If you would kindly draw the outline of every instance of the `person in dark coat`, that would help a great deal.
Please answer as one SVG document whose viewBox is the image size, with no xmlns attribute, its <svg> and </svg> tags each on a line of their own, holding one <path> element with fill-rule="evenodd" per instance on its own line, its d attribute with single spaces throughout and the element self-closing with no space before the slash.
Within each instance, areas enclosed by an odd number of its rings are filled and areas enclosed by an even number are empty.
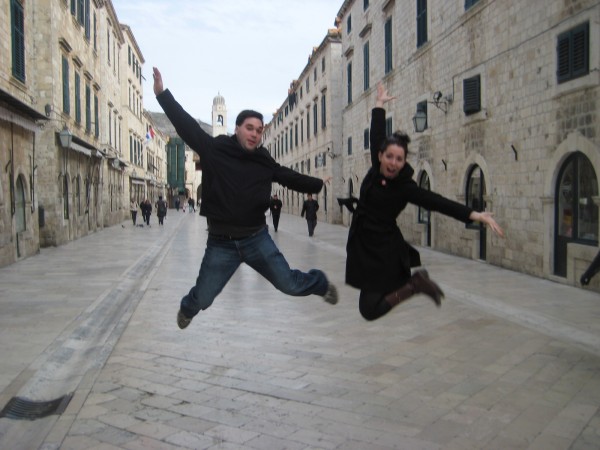
<svg viewBox="0 0 600 450">
<path fill-rule="evenodd" d="M 142 214 L 143 220 L 146 224 L 146 225 L 150 226 L 150 218 L 152 211 L 152 205 L 149 199 L 146 198 L 142 203 L 140 207 Z"/>
<path fill-rule="evenodd" d="M 370 135 L 371 167 L 363 179 L 358 199 L 338 199 L 339 204 L 347 206 L 353 213 L 347 244 L 346 283 L 361 290 L 359 298 L 359 311 L 366 320 L 375 320 L 386 314 L 395 306 L 416 294 L 422 293 L 430 297 L 439 308 L 444 294 L 438 285 L 430 279 L 426 270 L 420 270 L 411 275 L 411 267 L 421 266 L 419 252 L 405 241 L 397 224 L 397 217 L 409 203 L 452 217 L 463 222 L 477 221 L 487 224 L 498 236 L 503 236 L 503 231 L 489 212 L 477 212 L 466 206 L 448 199 L 436 193 L 420 188 L 413 178 L 414 170 L 406 161 L 409 139 L 406 134 L 396 133 L 386 138 L 385 110 L 382 105 L 393 99 L 380 82 L 377 88 L 376 106 L 372 111 Z"/>
<path fill-rule="evenodd" d="M 159 196 L 159 199 L 156 205 L 158 221 L 159 221 L 159 225 L 164 225 L 164 218 L 167 214 L 167 205 L 165 201 L 163 200 L 162 196 Z"/>
<path fill-rule="evenodd" d="M 318 202 L 312 198 L 312 194 L 308 194 L 307 200 L 303 201 L 303 207 L 301 211 L 301 215 L 302 217 L 306 216 L 307 223 L 309 236 L 312 237 L 317 224 L 317 212 L 319 208 Z"/>
<path fill-rule="evenodd" d="M 281 201 L 275 193 L 271 199 L 269 208 L 271 213 L 274 230 L 277 233 L 279 223 L 282 205 Z"/>
<path fill-rule="evenodd" d="M 158 101 L 180 137 L 199 155 L 202 162 L 202 185 L 200 213 L 207 218 L 208 236 L 205 250 L 196 283 L 181 300 L 176 322 L 181 329 L 186 328 L 199 312 L 208 308 L 242 263 L 246 263 L 269 281 L 279 290 L 289 295 L 297 296 L 320 295 L 327 303 L 336 304 L 338 300 L 337 291 L 322 271 L 315 269 L 305 272 L 291 269 L 288 263 L 273 241 L 268 231 L 265 214 L 268 207 L 273 183 L 277 183 L 290 189 L 306 193 L 320 191 L 329 178 L 324 180 L 299 173 L 277 163 L 261 143 L 264 126 L 262 114 L 251 110 L 243 110 L 237 115 L 234 136 L 222 135 L 213 138 L 201 128 L 198 122 L 177 103 L 170 91 L 164 88 L 160 72 L 155 66 L 153 70 L 154 92 Z M 248 297 L 248 292 L 243 292 L 244 299 Z"/>
</svg>

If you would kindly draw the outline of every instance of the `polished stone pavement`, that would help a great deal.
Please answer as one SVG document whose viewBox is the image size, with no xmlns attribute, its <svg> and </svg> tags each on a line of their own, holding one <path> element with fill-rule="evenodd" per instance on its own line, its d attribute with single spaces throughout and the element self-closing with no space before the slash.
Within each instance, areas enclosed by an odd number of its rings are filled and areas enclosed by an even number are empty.
<svg viewBox="0 0 600 450">
<path fill-rule="evenodd" d="M 198 315 L 187 330 L 179 330 L 174 322 L 179 300 L 195 280 L 205 244 L 207 223 L 201 216 L 170 210 L 164 227 L 137 227 L 124 223 L 0 269 L 0 408 L 15 396 L 38 402 L 73 394 L 64 412 L 32 421 L 0 418 L 0 449 L 547 449 L 600 449 L 600 294 L 421 248 L 423 263 L 447 294 L 441 309 L 436 309 L 428 299 L 419 295 L 376 322 L 364 322 L 357 310 L 357 291 L 343 284 L 346 227 L 319 223 L 313 238 L 308 237 L 304 219 L 282 214 L 279 232 L 272 234 L 291 266 L 304 270 L 322 268 L 339 288 L 341 302 L 333 307 L 315 296 L 296 298 L 283 295 L 247 267 L 241 267 L 211 308 Z"/>
</svg>

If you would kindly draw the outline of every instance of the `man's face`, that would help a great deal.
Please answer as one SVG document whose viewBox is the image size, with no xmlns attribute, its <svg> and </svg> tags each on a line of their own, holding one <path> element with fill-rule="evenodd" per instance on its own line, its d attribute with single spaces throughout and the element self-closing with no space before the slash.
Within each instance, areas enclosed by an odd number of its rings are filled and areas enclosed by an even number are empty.
<svg viewBox="0 0 600 450">
<path fill-rule="evenodd" d="M 256 149 L 261 142 L 264 128 L 261 119 L 250 117 L 245 119 L 243 123 L 235 128 L 235 134 L 240 145 L 245 149 L 251 151 Z"/>
</svg>

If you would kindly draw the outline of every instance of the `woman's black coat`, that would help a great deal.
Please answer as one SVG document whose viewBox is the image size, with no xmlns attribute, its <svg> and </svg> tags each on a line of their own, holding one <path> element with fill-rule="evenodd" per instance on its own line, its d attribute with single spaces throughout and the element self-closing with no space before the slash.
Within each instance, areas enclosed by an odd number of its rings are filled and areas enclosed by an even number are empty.
<svg viewBox="0 0 600 450">
<path fill-rule="evenodd" d="M 429 210 L 437 211 L 466 223 L 470 221 L 469 216 L 473 210 L 461 204 L 445 198 L 431 191 L 420 188 L 412 178 L 415 170 L 407 163 L 395 179 L 387 179 L 381 174 L 378 153 L 386 137 L 385 110 L 381 108 L 373 108 L 370 135 L 371 167 L 362 182 L 358 204 L 353 216 L 347 243 L 346 283 L 354 287 L 371 292 L 388 293 L 405 284 L 411 275 L 411 267 L 420 265 L 419 253 L 404 240 L 396 221 L 398 216 L 409 202 Z"/>
</svg>

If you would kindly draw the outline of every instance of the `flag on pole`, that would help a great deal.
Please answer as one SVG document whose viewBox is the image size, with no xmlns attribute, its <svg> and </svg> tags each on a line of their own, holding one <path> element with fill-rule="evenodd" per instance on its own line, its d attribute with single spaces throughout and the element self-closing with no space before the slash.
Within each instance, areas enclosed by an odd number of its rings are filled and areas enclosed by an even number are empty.
<svg viewBox="0 0 600 450">
<path fill-rule="evenodd" d="M 155 134 L 153 128 L 150 126 L 147 133 L 146 138 L 147 142 L 149 142 L 154 138 Z"/>
</svg>

